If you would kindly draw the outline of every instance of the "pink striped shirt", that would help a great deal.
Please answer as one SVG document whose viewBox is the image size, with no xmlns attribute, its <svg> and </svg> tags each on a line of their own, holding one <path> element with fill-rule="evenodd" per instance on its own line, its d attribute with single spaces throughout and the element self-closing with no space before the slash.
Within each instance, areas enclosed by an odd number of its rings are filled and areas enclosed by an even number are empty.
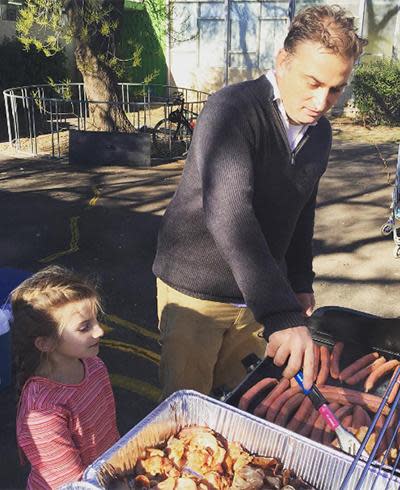
<svg viewBox="0 0 400 490">
<path fill-rule="evenodd" d="M 27 490 L 41 490 L 56 489 L 63 484 L 80 479 L 85 468 L 114 443 L 118 440 L 119 436 L 116 424 L 115 403 L 109 378 L 105 364 L 97 357 L 83 360 L 86 375 L 80 384 L 71 385 L 59 383 L 42 377 L 31 377 L 24 386 L 17 418 L 17 441 L 32 466 L 27 485 Z"/>
</svg>

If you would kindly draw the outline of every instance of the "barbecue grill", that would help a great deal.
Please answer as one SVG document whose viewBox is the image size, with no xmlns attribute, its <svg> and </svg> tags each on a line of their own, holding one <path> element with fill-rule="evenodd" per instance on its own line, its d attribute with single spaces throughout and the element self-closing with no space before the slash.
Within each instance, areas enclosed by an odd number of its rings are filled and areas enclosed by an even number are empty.
<svg viewBox="0 0 400 490">
<path fill-rule="evenodd" d="M 349 363 L 364 354 L 375 351 L 389 359 L 400 359 L 400 318 L 384 318 L 350 309 L 338 307 L 325 307 L 317 310 L 311 318 L 310 325 L 314 341 L 322 345 L 333 346 L 336 341 L 344 341 L 347 345 L 345 364 Z M 400 428 L 400 417 L 396 424 L 388 446 L 380 463 L 376 463 L 375 458 L 378 449 L 386 434 L 388 428 L 396 415 L 400 398 L 400 389 L 391 406 L 389 413 L 373 447 L 360 475 L 355 480 L 354 476 L 367 442 L 376 427 L 377 422 L 387 404 L 389 396 L 396 384 L 400 382 L 400 368 L 390 380 L 383 381 L 375 389 L 373 393 L 380 396 L 382 400 L 362 443 L 340 486 L 340 490 L 351 490 L 383 488 L 390 488 L 391 483 L 396 480 L 396 488 L 400 488 L 400 484 L 397 480 L 400 472 L 397 468 L 400 460 L 400 450 L 392 467 L 387 463 L 391 448 L 395 448 L 397 438 Z M 222 396 L 223 400 L 230 405 L 237 406 L 242 395 L 258 381 L 267 375 L 271 377 L 280 377 L 282 370 L 273 365 L 269 359 L 260 360 L 250 359 L 251 366 L 250 373 L 235 390 Z M 260 402 L 263 394 L 251 401 L 250 411 Z M 385 479 L 384 487 L 378 478 L 383 475 Z M 375 474 L 371 480 L 371 469 Z"/>
<path fill-rule="evenodd" d="M 107 488 L 112 477 L 130 474 L 134 467 L 137 459 L 145 447 L 155 446 L 177 432 L 184 427 L 194 425 L 207 426 L 218 432 L 228 440 L 241 442 L 248 451 L 276 458 L 318 490 L 368 490 L 377 489 L 394 490 L 400 488 L 400 472 L 396 469 L 399 462 L 400 455 L 391 467 L 386 463 L 390 447 L 394 447 L 400 427 L 400 418 L 397 424 L 381 463 L 375 461 L 376 452 L 386 433 L 397 410 L 400 398 L 399 390 L 368 459 L 363 461 L 361 455 L 365 448 L 365 442 L 362 443 L 357 455 L 353 457 L 309 439 L 237 408 L 240 398 L 245 391 L 264 376 L 279 376 L 281 371 L 267 359 L 259 361 L 253 359 L 247 377 L 231 392 L 224 395 L 221 401 L 192 391 L 179 391 L 163 402 L 142 421 L 124 436 L 85 471 L 83 480 L 99 488 Z M 400 319 L 384 319 L 353 310 L 335 307 L 328 307 L 317 310 L 311 319 L 311 329 L 316 342 L 333 347 L 336 340 L 344 340 L 349 348 L 344 349 L 349 362 L 367 352 L 376 351 L 390 359 L 400 359 Z M 400 380 L 400 369 L 390 381 L 382 381 L 373 391 L 381 397 L 381 403 L 364 440 L 371 435 L 382 412 L 393 388 Z"/>
</svg>

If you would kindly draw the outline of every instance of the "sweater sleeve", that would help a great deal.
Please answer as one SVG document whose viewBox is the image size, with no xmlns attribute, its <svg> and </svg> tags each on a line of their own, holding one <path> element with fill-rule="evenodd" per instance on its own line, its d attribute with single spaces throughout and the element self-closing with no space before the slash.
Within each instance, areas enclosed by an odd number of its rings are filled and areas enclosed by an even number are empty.
<svg viewBox="0 0 400 490">
<path fill-rule="evenodd" d="M 31 410 L 27 415 L 24 425 L 18 435 L 18 443 L 32 466 L 32 474 L 41 480 L 37 485 L 41 484 L 40 488 L 47 488 L 52 489 L 69 482 L 79 480 L 84 470 L 79 453 L 72 439 L 68 424 L 68 415 L 60 409 Z"/>
<path fill-rule="evenodd" d="M 219 250 L 229 265 L 246 303 L 253 312 L 256 320 L 265 325 L 264 335 L 267 337 L 275 331 L 294 326 L 304 325 L 305 321 L 300 306 L 288 281 L 273 257 L 253 209 L 254 169 L 254 135 L 247 120 L 241 116 L 235 105 L 210 99 L 203 110 L 196 129 L 196 135 L 193 142 L 203 190 L 203 208 L 207 227 L 212 235 Z"/>
<path fill-rule="evenodd" d="M 314 221 L 316 201 L 318 186 L 316 186 L 309 200 L 303 209 L 299 218 L 286 255 L 286 261 L 288 274 L 288 278 L 292 286 L 293 290 L 297 293 L 309 293 L 313 292 L 312 285 L 315 275 L 312 268 L 313 253 L 312 250 L 312 244 L 314 228 Z"/>
</svg>

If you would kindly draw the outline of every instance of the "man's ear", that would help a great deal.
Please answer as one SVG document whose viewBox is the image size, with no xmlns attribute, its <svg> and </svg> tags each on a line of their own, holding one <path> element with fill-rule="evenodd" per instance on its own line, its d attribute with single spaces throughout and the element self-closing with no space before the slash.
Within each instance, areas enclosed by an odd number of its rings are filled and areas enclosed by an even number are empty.
<svg viewBox="0 0 400 490">
<path fill-rule="evenodd" d="M 281 48 L 278 52 L 276 57 L 275 70 L 277 75 L 281 77 L 283 76 L 283 71 L 288 60 L 289 54 L 284 48 Z"/>
<path fill-rule="evenodd" d="M 55 347 L 55 343 L 54 339 L 48 337 L 40 336 L 35 339 L 34 344 L 37 349 L 41 352 L 49 352 L 53 351 Z"/>
</svg>

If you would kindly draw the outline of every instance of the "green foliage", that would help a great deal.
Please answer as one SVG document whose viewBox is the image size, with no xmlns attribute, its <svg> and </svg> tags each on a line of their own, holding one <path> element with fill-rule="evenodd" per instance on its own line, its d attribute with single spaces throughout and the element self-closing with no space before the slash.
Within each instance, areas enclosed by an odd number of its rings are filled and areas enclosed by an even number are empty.
<svg viewBox="0 0 400 490">
<path fill-rule="evenodd" d="M 14 39 L 12 40 L 7 38 L 0 45 L 0 57 L 1 61 L 0 80 L 0 89 L 1 91 L 7 88 L 29 85 L 48 83 L 48 76 L 56 80 L 60 80 L 66 76 L 65 57 L 63 53 L 58 53 L 53 59 L 49 59 L 41 52 L 34 47 L 25 50 L 18 40 Z"/>
<path fill-rule="evenodd" d="M 384 58 L 382 59 L 364 62 L 355 71 L 353 82 L 353 89 L 355 106 L 359 111 L 360 115 L 365 122 L 373 125 L 384 124 L 400 126 L 400 62 Z"/>
<path fill-rule="evenodd" d="M 63 53 L 59 53 L 51 59 L 47 58 L 43 52 L 38 52 L 36 48 L 32 47 L 25 50 L 18 40 L 6 38 L 0 45 L 0 57 L 1 61 L 0 78 L 0 112 L 2 119 L 0 126 L 0 139 L 6 138 L 6 124 L 4 124 L 4 100 L 2 96 L 2 91 L 9 88 L 18 87 L 28 85 L 46 84 L 49 83 L 49 77 L 55 80 L 60 80 L 66 77 L 65 57 Z"/>
<path fill-rule="evenodd" d="M 103 59 L 106 63 L 114 57 L 110 41 L 118 26 L 118 22 L 112 18 L 113 7 L 102 0 L 90 0 L 71 2 L 67 9 L 65 0 L 26 0 L 22 9 L 20 9 L 16 25 L 16 29 L 20 40 L 26 49 L 33 45 L 47 56 L 52 56 L 60 51 L 74 39 L 78 39 L 88 44 L 92 41 L 103 55 Z"/>
<path fill-rule="evenodd" d="M 129 2 L 125 6 L 123 21 L 119 42 L 117 45 L 117 53 L 119 57 L 128 62 L 123 65 L 123 71 L 119 78 L 121 81 L 166 84 L 166 62 L 164 52 L 165 48 L 166 30 L 168 25 L 165 1 L 161 0 L 144 0 L 142 4 Z"/>
</svg>

